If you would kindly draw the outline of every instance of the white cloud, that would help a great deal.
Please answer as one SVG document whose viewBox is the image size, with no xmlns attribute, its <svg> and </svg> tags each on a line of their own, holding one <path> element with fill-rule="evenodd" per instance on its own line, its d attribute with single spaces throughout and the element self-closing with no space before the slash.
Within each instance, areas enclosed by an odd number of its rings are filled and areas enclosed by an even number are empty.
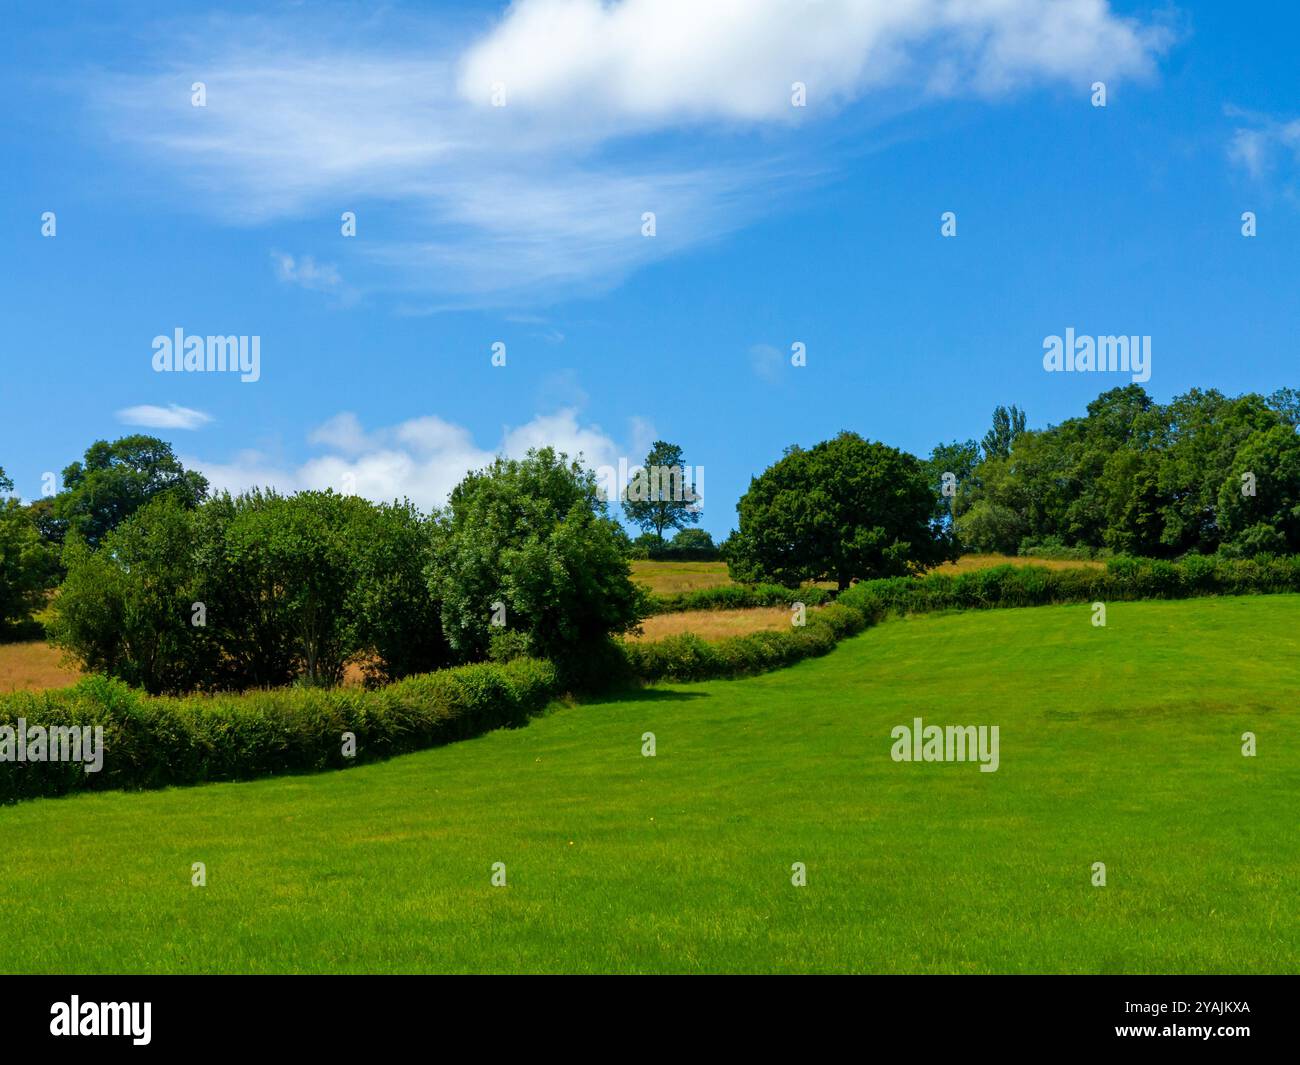
<svg viewBox="0 0 1300 1065">
<path fill-rule="evenodd" d="M 1235 130 L 1228 146 L 1229 158 L 1244 169 L 1255 180 L 1264 178 L 1276 167 L 1279 157 L 1289 157 L 1293 163 L 1300 163 L 1300 119 L 1281 120 L 1229 106 L 1225 113 L 1246 123 Z"/>
<path fill-rule="evenodd" d="M 888 95 L 892 108 L 943 94 L 993 95 L 1034 82 L 1069 84 L 1081 92 L 1092 80 L 1146 75 L 1170 39 L 1163 31 L 1114 14 L 1105 0 L 680 0 L 517 0 L 485 34 L 467 35 L 445 15 L 397 25 L 382 13 L 362 24 L 326 25 L 329 14 L 296 11 L 291 20 L 225 19 L 210 31 L 169 34 L 170 56 L 132 72 L 88 79 L 100 127 L 116 142 L 187 185 L 186 200 L 226 221 L 250 226 L 356 210 L 366 238 L 346 242 L 347 272 L 367 271 L 363 288 L 405 293 L 404 314 L 428 313 L 444 307 L 535 304 L 610 288 L 639 267 L 727 234 L 831 168 L 806 128 L 796 142 L 767 132 L 824 119 L 854 101 Z M 284 282 L 341 295 L 349 290 L 336 266 L 305 254 L 275 257 Z M 208 88 L 207 107 L 191 107 L 188 90 L 198 71 Z M 809 107 L 790 107 L 790 83 L 808 84 Z M 659 233 L 648 239 L 639 232 L 643 211 L 656 212 Z M 490 83 L 507 85 L 507 106 L 491 107 Z"/>
<path fill-rule="evenodd" d="M 152 405 L 140 405 L 117 410 L 117 416 L 124 424 L 149 428 L 183 430 L 195 430 L 213 421 L 212 416 L 204 412 L 170 403 L 167 407 Z"/>
<path fill-rule="evenodd" d="M 353 414 L 343 411 L 309 433 L 309 441 L 330 451 L 296 466 L 275 463 L 258 451 L 243 451 L 226 464 L 191 456 L 182 457 L 185 466 L 202 471 L 215 491 L 227 490 L 236 493 L 255 487 L 272 488 L 285 493 L 316 489 L 350 490 L 379 503 L 408 497 L 425 511 L 444 504 L 453 488 L 468 472 L 488 465 L 497 454 L 520 459 L 530 448 L 550 446 L 574 458 L 581 454 L 585 465 L 593 470 L 603 465 L 617 467 L 619 457 L 627 454 L 599 425 L 580 423 L 576 411 L 569 409 L 536 417 L 521 426 L 505 427 L 497 449 L 480 448 L 467 429 L 431 415 L 367 432 Z"/>
<path fill-rule="evenodd" d="M 1154 55 L 1170 42 L 1166 32 L 1115 15 L 1103 0 L 726 0 L 517 0 L 494 30 L 465 54 L 457 83 L 464 99 L 486 105 L 494 84 L 504 85 L 509 103 L 522 108 L 654 122 L 703 119 L 792 120 L 791 84 L 803 81 L 812 101 L 844 103 L 874 89 L 909 84 L 929 91 L 995 93 L 1035 79 L 1082 81 L 1149 74 Z"/>
</svg>

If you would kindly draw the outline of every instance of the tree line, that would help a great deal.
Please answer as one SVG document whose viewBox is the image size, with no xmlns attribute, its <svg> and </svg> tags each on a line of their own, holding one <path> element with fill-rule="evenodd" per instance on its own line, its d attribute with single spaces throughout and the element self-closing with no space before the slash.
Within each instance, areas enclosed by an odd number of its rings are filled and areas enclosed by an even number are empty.
<svg viewBox="0 0 1300 1065">
<path fill-rule="evenodd" d="M 348 663 L 360 662 L 372 686 L 453 664 L 529 656 L 548 658 L 572 676 L 600 667 L 602 646 L 636 628 L 648 609 L 646 595 L 630 579 L 630 558 L 714 550 L 690 494 L 651 499 L 641 490 L 611 502 L 583 463 L 546 448 L 472 472 L 453 490 L 446 506 L 424 515 L 407 502 L 380 504 L 327 491 L 284 496 L 271 491 L 212 494 L 202 474 L 184 469 L 167 443 L 144 435 L 97 442 L 65 472 L 60 493 L 23 505 L 0 469 L 0 628 L 21 636 L 32 613 L 50 605 L 49 636 L 86 666 L 156 692 L 338 684 Z M 1103 393 L 1079 417 L 1036 431 L 1017 407 L 998 407 L 984 438 L 939 445 L 926 460 L 847 431 L 809 448 L 795 446 L 755 478 L 737 505 L 738 526 L 718 548 L 737 582 L 828 582 L 843 590 L 856 580 L 921 572 L 968 551 L 1105 551 L 1164 559 L 1191 554 L 1239 557 L 1300 553 L 1300 393 L 1286 388 L 1267 397 L 1194 390 L 1161 406 L 1135 384 Z M 683 467 L 681 447 L 656 440 L 645 467 Z M 634 541 L 612 513 L 614 502 L 643 533 Z"/>
</svg>

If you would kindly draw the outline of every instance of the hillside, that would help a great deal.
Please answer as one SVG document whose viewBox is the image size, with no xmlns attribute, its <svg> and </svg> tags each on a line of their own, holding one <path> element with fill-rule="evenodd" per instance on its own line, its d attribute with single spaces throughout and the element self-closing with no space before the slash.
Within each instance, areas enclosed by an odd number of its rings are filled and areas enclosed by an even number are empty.
<svg viewBox="0 0 1300 1065">
<path fill-rule="evenodd" d="M 0 892 L 8 911 L 0 964 L 8 971 L 744 971 L 1063 972 L 1294 971 L 1300 934 L 1291 900 L 1300 868 L 1294 785 L 1300 777 L 1300 709 L 1287 694 L 1300 688 L 1299 596 L 1112 604 L 1106 629 L 1092 628 L 1086 606 L 980 612 L 892 621 L 848 641 L 828 657 L 753 679 L 651 689 L 619 700 L 560 708 L 526 727 L 343 772 L 151 793 L 85 795 L 0 809 Z M 890 729 L 921 716 L 927 723 L 999 725 L 1000 769 L 982 774 L 974 764 L 902 764 L 890 760 Z M 206 862 L 207 887 L 190 887 L 191 863 Z M 508 887 L 490 887 L 492 863 L 506 862 Z M 808 887 L 791 886 L 791 863 L 806 862 Z M 1242 757 L 1240 736 L 1256 732 L 1259 756 Z M 1091 887 L 1091 865 L 1106 862 L 1108 886 Z M 657 757 L 640 755 L 643 732 L 656 733 Z"/>
</svg>

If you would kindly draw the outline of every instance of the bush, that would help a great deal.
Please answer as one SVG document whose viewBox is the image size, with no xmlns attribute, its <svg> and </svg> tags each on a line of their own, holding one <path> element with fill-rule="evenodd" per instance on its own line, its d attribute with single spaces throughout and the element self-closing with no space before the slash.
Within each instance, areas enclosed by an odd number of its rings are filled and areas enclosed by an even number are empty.
<svg viewBox="0 0 1300 1065">
<path fill-rule="evenodd" d="M 169 493 L 158 497 L 107 534 L 97 551 L 73 534 L 63 552 L 68 577 L 55 603 L 51 639 L 74 655 L 87 671 L 106 673 L 157 694 L 284 686 L 300 675 L 309 686 L 337 685 L 350 658 L 366 658 L 368 683 L 375 685 L 445 665 L 451 657 L 423 574 L 430 554 L 431 527 L 408 505 L 379 506 L 329 492 L 306 492 L 290 497 L 256 492 L 233 498 L 224 494 L 193 510 Z"/>
<path fill-rule="evenodd" d="M 643 593 L 630 579 L 625 532 L 608 517 L 593 474 L 549 448 L 530 451 L 523 461 L 498 458 L 490 467 L 468 475 L 451 493 L 447 521 L 440 530 L 427 581 L 433 597 L 441 601 L 442 628 L 459 659 L 470 661 L 487 658 L 501 619 L 506 630 L 522 633 L 530 655 L 555 662 L 562 672 L 582 672 L 589 649 L 635 627 L 643 615 Z"/>
<path fill-rule="evenodd" d="M 829 590 L 814 586 L 791 588 L 775 584 L 742 585 L 732 584 L 678 593 L 670 596 L 649 596 L 646 605 L 647 615 L 697 610 L 721 610 L 792 605 L 798 601 L 808 606 L 819 606 L 830 601 L 834 595 Z"/>
<path fill-rule="evenodd" d="M 70 689 L 0 695 L 0 727 L 16 728 L 19 717 L 28 725 L 102 727 L 105 756 L 101 772 L 86 773 L 81 762 L 31 762 L 6 766 L 0 777 L 0 801 L 58 795 L 77 790 L 139 789 L 247 779 L 270 775 L 345 767 L 521 724 L 545 707 L 560 691 L 555 667 L 547 662 L 522 658 L 505 664 L 476 664 L 410 678 L 376 691 L 300 688 L 217 696 L 155 697 L 104 676 L 89 676 Z M 347 758 L 342 753 L 344 732 L 356 735 L 356 758 Z"/>
<path fill-rule="evenodd" d="M 47 591 L 55 582 L 58 566 L 56 553 L 43 543 L 31 512 L 16 498 L 8 498 L 3 494 L 13 490 L 13 484 L 0 468 L 0 639 L 30 638 L 33 630 L 32 613 L 44 603 Z"/>
<path fill-rule="evenodd" d="M 1089 568 L 1054 570 L 1032 566 L 1003 566 L 951 576 L 936 573 L 920 578 L 899 578 L 861 582 L 839 597 L 839 604 L 894 613 L 908 613 L 950 609 L 971 609 L 1200 596 L 1300 592 L 1300 556 L 1259 558 L 1246 560 L 1193 556 L 1177 562 L 1119 556 L 1108 560 L 1105 571 Z"/>
<path fill-rule="evenodd" d="M 732 677 L 768 671 L 808 657 L 824 655 L 834 648 L 838 640 L 861 631 L 884 614 L 878 607 L 862 608 L 836 603 L 808 615 L 806 625 L 779 631 L 764 631 L 708 643 L 690 632 L 656 641 L 625 643 L 623 649 L 629 672 L 642 681 L 692 681 Z"/>
</svg>

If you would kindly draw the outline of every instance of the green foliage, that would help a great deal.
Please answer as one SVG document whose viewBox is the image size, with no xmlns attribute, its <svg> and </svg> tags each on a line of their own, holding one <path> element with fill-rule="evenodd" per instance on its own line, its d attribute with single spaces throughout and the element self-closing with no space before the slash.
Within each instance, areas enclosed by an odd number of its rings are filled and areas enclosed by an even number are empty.
<svg viewBox="0 0 1300 1065">
<path fill-rule="evenodd" d="M 281 686 L 297 679 L 309 686 L 337 685 L 349 659 L 364 658 L 371 685 L 438 667 L 449 659 L 423 573 L 430 557 L 430 529 L 408 505 L 375 506 L 359 498 L 312 491 L 291 497 L 255 492 L 235 498 L 224 493 L 192 511 L 170 493 L 154 500 L 109 534 L 96 551 L 74 534 L 63 552 L 68 575 L 56 604 L 51 639 L 72 653 L 87 670 L 104 672 L 155 693 Z"/>
<path fill-rule="evenodd" d="M 57 558 L 54 552 L 42 542 L 38 529 L 29 510 L 16 498 L 7 496 L 13 489 L 13 484 L 0 467 L 0 639 L 19 632 L 30 623 L 32 613 L 43 604 L 46 593 L 54 582 L 57 570 Z"/>
<path fill-rule="evenodd" d="M 102 771 L 87 774 L 80 762 L 32 762 L 0 772 L 0 801 L 58 795 L 77 790 L 158 788 L 346 767 L 526 723 L 529 716 L 542 710 L 558 693 L 557 673 L 550 663 L 518 659 L 503 665 L 477 664 L 411 678 L 375 691 L 297 688 L 214 696 L 154 697 L 103 676 L 90 676 L 67 690 L 0 695 L 0 725 L 14 728 L 21 717 L 31 726 L 77 725 L 85 728 L 102 727 L 105 753 Z M 343 754 L 343 733 L 356 736 L 356 757 Z"/>
<path fill-rule="evenodd" d="M 773 670 L 805 658 L 823 655 L 833 649 L 838 640 L 861 631 L 877 619 L 874 611 L 837 603 L 807 614 L 806 624 L 779 631 L 763 631 L 708 643 L 690 632 L 660 640 L 626 643 L 623 647 L 631 673 L 645 682 L 672 681 L 691 681 L 739 676 Z"/>
<path fill-rule="evenodd" d="M 935 503 L 933 521 L 947 526 L 959 511 L 960 500 L 969 498 L 976 484 L 975 471 L 980 461 L 980 446 L 975 440 L 936 445 L 925 464 L 927 478 Z M 945 494 L 945 475 L 952 475 L 950 494 Z"/>
<path fill-rule="evenodd" d="M 754 480 L 738 505 L 740 525 L 727 556 L 733 579 L 744 582 L 771 580 L 791 587 L 806 581 L 832 580 L 843 590 L 854 579 L 907 573 L 940 563 L 953 554 L 949 538 L 932 523 L 935 507 L 925 468 L 915 457 L 848 432 L 808 449 L 790 447 L 783 458 Z"/>
<path fill-rule="evenodd" d="M 980 499 L 968 510 L 956 519 L 955 528 L 958 539 L 964 548 L 975 552 L 1014 554 L 1027 530 L 1025 522 L 1016 510 L 987 499 Z"/>
<path fill-rule="evenodd" d="M 985 459 L 1009 457 L 1016 438 L 1025 431 L 1026 415 L 1015 405 L 1009 408 L 1000 405 L 994 409 L 992 427 L 982 439 L 982 446 Z"/>
<path fill-rule="evenodd" d="M 970 472 L 968 492 L 959 492 L 954 501 L 955 528 L 966 549 L 1012 551 L 1018 545 L 1055 544 L 1059 546 L 1172 558 L 1191 552 L 1210 554 L 1222 549 L 1236 555 L 1300 551 L 1300 392 L 1283 388 L 1266 399 L 1250 393 L 1232 400 L 1216 391 L 1194 390 L 1159 406 L 1136 384 L 1108 391 L 1089 404 L 1086 415 L 1040 431 L 1023 431 L 1013 407 L 986 440 L 984 460 Z M 1257 495 L 1242 494 L 1242 473 L 1255 474 Z"/>
<path fill-rule="evenodd" d="M 860 582 L 838 598 L 837 603 L 879 613 L 916 613 L 942 610 L 1017 607 L 1149 599 L 1177 599 L 1213 595 L 1273 594 L 1300 591 L 1300 556 L 1239 560 L 1193 556 L 1178 562 L 1120 556 L 1109 560 L 1105 569 L 1087 568 L 1053 570 L 1036 566 L 1002 566 L 956 574 L 929 574 L 922 578 L 900 578 Z"/>
<path fill-rule="evenodd" d="M 93 547 L 98 545 L 109 532 L 158 495 L 171 494 L 184 506 L 195 507 L 207 496 L 208 482 L 200 473 L 185 470 L 174 454 L 171 445 L 159 439 L 143 435 L 133 435 L 111 442 L 97 441 L 88 448 L 82 462 L 74 462 L 63 471 L 63 491 L 55 497 L 48 520 L 51 537 L 61 541 L 64 533 L 76 534 Z"/>
<path fill-rule="evenodd" d="M 630 559 L 644 559 L 666 561 L 715 561 L 721 558 L 720 549 L 714 544 L 711 534 L 704 530 L 693 528 L 681 529 L 669 542 L 665 543 L 654 533 L 643 533 L 633 541 L 629 555 Z"/>
<path fill-rule="evenodd" d="M 607 514 L 593 475 L 579 464 L 548 448 L 530 451 L 523 461 L 499 458 L 487 469 L 469 474 L 453 491 L 428 575 L 429 589 L 441 603 L 442 628 L 459 659 L 471 661 L 488 658 L 499 603 L 504 609 L 504 629 L 523 633 L 530 655 L 555 661 L 566 672 L 615 634 L 632 629 L 642 617 L 644 593 L 632 583 L 626 553 L 626 535 Z"/>
<path fill-rule="evenodd" d="M 692 484 L 687 483 L 686 466 L 681 446 L 663 441 L 655 441 L 645 459 L 643 467 L 636 471 L 623 493 L 622 504 L 628 519 L 647 533 L 651 533 L 659 544 L 663 544 L 665 530 L 673 529 L 682 530 L 700 520 L 700 499 Z"/>
</svg>

